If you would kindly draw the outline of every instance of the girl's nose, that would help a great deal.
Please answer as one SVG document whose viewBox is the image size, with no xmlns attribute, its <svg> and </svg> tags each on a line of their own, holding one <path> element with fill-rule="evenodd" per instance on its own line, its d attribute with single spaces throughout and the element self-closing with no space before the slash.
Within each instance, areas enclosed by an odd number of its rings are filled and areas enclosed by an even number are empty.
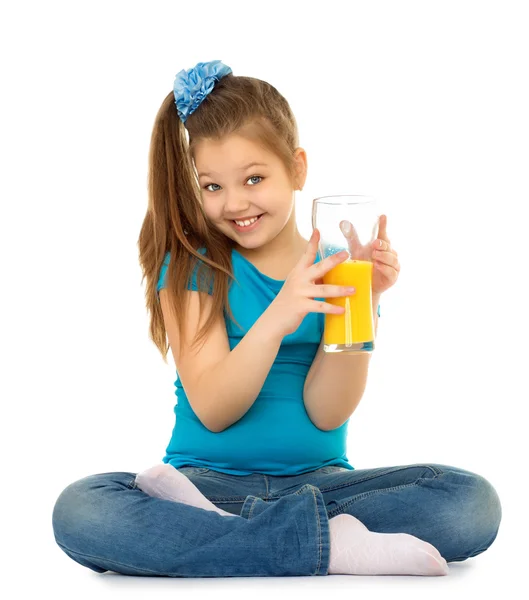
<svg viewBox="0 0 529 600">
<path fill-rule="evenodd" d="M 250 204 L 243 193 L 232 193 L 226 196 L 224 208 L 224 213 L 227 215 L 237 215 L 246 214 L 249 210 Z"/>
</svg>

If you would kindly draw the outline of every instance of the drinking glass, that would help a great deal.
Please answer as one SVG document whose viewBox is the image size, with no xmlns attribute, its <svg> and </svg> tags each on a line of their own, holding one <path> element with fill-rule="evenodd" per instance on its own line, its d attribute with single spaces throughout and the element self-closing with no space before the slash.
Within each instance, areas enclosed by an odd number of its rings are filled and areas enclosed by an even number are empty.
<svg viewBox="0 0 529 600">
<path fill-rule="evenodd" d="M 343 250 L 349 251 L 349 258 L 334 267 L 323 276 L 323 284 L 353 286 L 357 292 L 351 296 L 331 298 L 325 298 L 326 302 L 346 308 L 344 314 L 324 314 L 324 352 L 344 352 L 360 354 L 373 352 L 375 335 L 372 302 L 372 279 L 373 265 L 372 261 L 373 243 L 378 235 L 379 217 L 376 200 L 372 196 L 356 195 L 333 195 L 313 199 L 312 216 L 312 226 L 320 231 L 319 252 L 322 260 L 327 257 Z M 340 226 L 345 222 L 349 222 L 352 228 L 350 233 L 344 234 Z"/>
</svg>

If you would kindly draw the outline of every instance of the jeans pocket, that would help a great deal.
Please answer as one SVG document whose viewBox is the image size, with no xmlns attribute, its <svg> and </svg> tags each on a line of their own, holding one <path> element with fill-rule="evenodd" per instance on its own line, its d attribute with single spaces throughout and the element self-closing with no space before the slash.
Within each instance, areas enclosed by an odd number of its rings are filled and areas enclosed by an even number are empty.
<svg viewBox="0 0 529 600">
<path fill-rule="evenodd" d="M 187 476 L 188 475 L 198 475 L 206 473 L 210 471 L 210 469 L 209 468 L 197 467 L 186 466 L 182 467 L 178 467 L 177 470 L 183 474 Z"/>
<path fill-rule="evenodd" d="M 331 465 L 331 466 L 322 467 L 322 468 L 316 470 L 315 472 L 318 473 L 332 473 L 340 471 L 349 471 L 351 470 L 344 467 L 343 467 L 335 465 Z"/>
</svg>

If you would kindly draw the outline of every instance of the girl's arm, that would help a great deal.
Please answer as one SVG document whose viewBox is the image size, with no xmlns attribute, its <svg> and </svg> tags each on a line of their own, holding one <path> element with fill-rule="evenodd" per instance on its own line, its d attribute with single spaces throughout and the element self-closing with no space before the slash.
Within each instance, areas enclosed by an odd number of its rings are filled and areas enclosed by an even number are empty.
<svg viewBox="0 0 529 600">
<path fill-rule="evenodd" d="M 208 400 L 207 413 L 211 430 L 217 433 L 222 431 L 242 418 L 251 407 L 257 398 L 262 388 L 277 355 L 283 338 L 275 333 L 267 315 L 266 310 L 249 330 L 235 348 L 212 368 L 202 374 L 197 383 L 197 394 L 201 397 Z"/>
<path fill-rule="evenodd" d="M 205 308 L 202 320 L 199 324 L 199 291 L 186 291 L 187 306 L 183 350 L 179 353 L 179 338 L 178 327 L 170 309 L 170 304 L 164 288 L 160 292 L 160 301 L 166 330 L 177 371 L 193 411 L 205 427 L 211 431 L 217 433 L 222 431 L 240 419 L 252 406 L 261 390 L 279 350 L 283 336 L 275 325 L 276 320 L 268 309 L 262 314 L 235 348 L 230 351 L 228 336 L 223 316 L 219 316 L 204 342 L 198 351 L 191 353 L 190 344 L 199 329 L 207 319 L 212 308 L 212 297 L 204 293 Z"/>
<path fill-rule="evenodd" d="M 363 395 L 367 381 L 368 369 L 371 353 L 360 355 L 341 353 L 327 353 L 323 351 L 323 338 L 310 369 L 304 384 L 304 402 L 306 410 L 311 420 L 321 430 L 331 430 L 340 427 L 351 415 L 357 407 Z M 372 300 L 376 336 L 378 325 L 377 307 L 380 301 L 380 295 L 373 295 Z"/>
</svg>

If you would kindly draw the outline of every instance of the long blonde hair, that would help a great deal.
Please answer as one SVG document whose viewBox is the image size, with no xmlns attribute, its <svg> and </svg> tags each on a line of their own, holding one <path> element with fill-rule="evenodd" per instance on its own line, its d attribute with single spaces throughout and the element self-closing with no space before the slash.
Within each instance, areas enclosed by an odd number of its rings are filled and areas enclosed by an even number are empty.
<svg viewBox="0 0 529 600">
<path fill-rule="evenodd" d="M 172 312 L 176 320 L 182 341 L 185 316 L 184 296 L 189 278 L 198 261 L 197 280 L 200 290 L 207 291 L 213 279 L 213 309 L 208 319 L 195 338 L 193 346 L 205 338 L 218 315 L 227 313 L 233 319 L 228 299 L 229 277 L 233 278 L 231 253 L 234 243 L 210 222 L 203 209 L 199 185 L 194 166 L 194 148 L 200 140 L 218 140 L 235 133 L 262 145 L 281 159 L 294 183 L 295 172 L 294 152 L 298 145 L 298 132 L 296 120 L 286 99 L 270 83 L 254 78 L 234 75 L 230 73 L 220 79 L 195 111 L 189 115 L 184 126 L 177 113 L 173 91 L 166 96 L 156 116 L 150 142 L 148 173 L 148 206 L 138 239 L 139 261 L 142 271 L 141 284 L 146 279 L 146 306 L 150 315 L 150 337 L 161 353 L 166 364 L 169 349 L 163 317 L 156 289 L 159 275 L 166 252 L 171 253 L 165 283 Z M 203 299 L 200 293 L 200 320 L 203 312 Z M 206 248 L 207 257 L 196 250 L 201 247 Z"/>
</svg>

